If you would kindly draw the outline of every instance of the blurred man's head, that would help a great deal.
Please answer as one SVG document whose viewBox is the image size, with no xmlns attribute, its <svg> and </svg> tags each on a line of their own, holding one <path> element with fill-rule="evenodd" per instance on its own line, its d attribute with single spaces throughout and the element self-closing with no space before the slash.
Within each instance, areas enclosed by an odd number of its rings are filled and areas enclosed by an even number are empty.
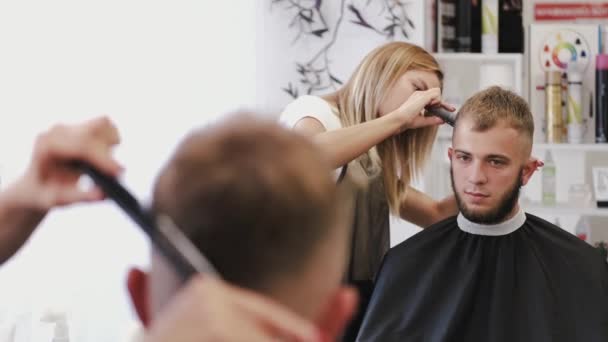
<svg viewBox="0 0 608 342">
<path fill-rule="evenodd" d="M 526 101 L 514 93 L 495 86 L 479 92 L 467 100 L 458 113 L 452 140 L 452 146 L 449 150 L 452 184 L 461 213 L 468 219 L 476 223 L 493 224 L 501 222 L 516 214 L 520 187 L 527 184 L 536 167 L 535 162 L 530 159 L 534 132 L 533 118 Z"/>
<path fill-rule="evenodd" d="M 159 176 L 154 189 L 153 210 L 169 215 L 215 267 L 224 279 L 233 284 L 254 290 L 275 299 L 306 318 L 319 321 L 332 316 L 328 305 L 344 294 L 341 283 L 346 264 L 350 225 L 346 217 L 348 207 L 340 197 L 328 164 L 310 141 L 269 122 L 240 115 L 218 125 L 193 132 L 184 140 Z M 159 254 L 153 251 L 150 275 L 134 269 L 129 275 L 129 288 L 137 311 L 145 325 L 172 296 L 181 284 L 180 279 Z"/>
</svg>

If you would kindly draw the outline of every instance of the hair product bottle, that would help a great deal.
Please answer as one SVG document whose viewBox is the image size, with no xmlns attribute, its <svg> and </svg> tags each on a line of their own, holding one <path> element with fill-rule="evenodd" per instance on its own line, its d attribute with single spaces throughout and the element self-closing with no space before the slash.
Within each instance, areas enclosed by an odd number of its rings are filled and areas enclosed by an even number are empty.
<svg viewBox="0 0 608 342">
<path fill-rule="evenodd" d="M 542 169 L 542 205 L 552 206 L 556 204 L 556 166 L 554 161 L 550 150 L 547 150 L 545 160 L 545 164 Z"/>
<path fill-rule="evenodd" d="M 562 79 L 560 71 L 547 71 L 546 74 L 545 88 L 546 112 L 545 116 L 546 122 L 546 137 L 548 143 L 561 143 L 563 139 L 564 126 L 563 121 L 562 98 Z"/>
<path fill-rule="evenodd" d="M 53 323 L 55 324 L 53 338 L 51 342 L 69 342 L 69 333 L 67 320 L 66 313 L 62 312 L 50 310 L 44 314 L 41 319 L 42 322 Z"/>
<path fill-rule="evenodd" d="M 582 82 L 583 78 L 581 73 L 575 72 L 569 72 L 567 76 L 568 80 L 567 101 L 567 139 L 568 143 L 574 143 L 578 144 L 583 142 L 585 130 L 585 120 L 583 116 L 582 103 Z"/>
<path fill-rule="evenodd" d="M 585 216 L 581 216 L 576 225 L 575 230 L 575 235 L 582 240 L 588 243 L 591 243 L 591 229 L 589 221 L 587 217 Z"/>
<path fill-rule="evenodd" d="M 596 143 L 608 143 L 608 54 L 600 54 L 596 56 L 596 136 Z"/>
<path fill-rule="evenodd" d="M 498 53 L 498 39 L 499 17 L 499 0 L 484 0 L 482 3 L 482 32 L 481 47 L 483 53 Z"/>
</svg>

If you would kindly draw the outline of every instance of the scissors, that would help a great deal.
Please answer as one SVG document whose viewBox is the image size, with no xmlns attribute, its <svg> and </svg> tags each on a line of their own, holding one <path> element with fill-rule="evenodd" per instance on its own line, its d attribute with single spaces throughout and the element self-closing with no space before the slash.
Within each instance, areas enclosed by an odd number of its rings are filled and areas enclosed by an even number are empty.
<svg viewBox="0 0 608 342">
<path fill-rule="evenodd" d="M 181 277 L 186 280 L 197 273 L 209 274 L 219 277 L 219 274 L 208 260 L 184 233 L 180 230 L 169 216 L 161 213 L 156 215 L 145 209 L 140 203 L 117 179 L 102 172 L 88 163 L 81 161 L 72 161 L 71 165 L 90 177 L 102 190 L 108 198 L 112 200 L 139 226 L 150 239 L 155 248 L 169 261 Z"/>
</svg>

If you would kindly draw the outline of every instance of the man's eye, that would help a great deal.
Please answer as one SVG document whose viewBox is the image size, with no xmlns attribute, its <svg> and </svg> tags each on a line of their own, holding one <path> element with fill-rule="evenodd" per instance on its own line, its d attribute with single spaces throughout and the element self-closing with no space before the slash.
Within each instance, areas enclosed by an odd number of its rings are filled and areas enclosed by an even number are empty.
<svg viewBox="0 0 608 342">
<path fill-rule="evenodd" d="M 470 160 L 469 156 L 463 155 L 459 155 L 461 156 L 457 156 L 457 160 L 458 159 L 462 161 L 466 161 Z"/>
<path fill-rule="evenodd" d="M 494 166 L 501 166 L 505 164 L 502 160 L 490 160 L 490 164 Z"/>
</svg>

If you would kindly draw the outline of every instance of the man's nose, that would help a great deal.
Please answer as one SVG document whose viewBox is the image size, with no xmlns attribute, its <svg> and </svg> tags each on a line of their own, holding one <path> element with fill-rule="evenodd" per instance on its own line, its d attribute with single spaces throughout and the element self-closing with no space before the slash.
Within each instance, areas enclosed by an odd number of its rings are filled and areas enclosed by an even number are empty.
<svg viewBox="0 0 608 342">
<path fill-rule="evenodd" d="M 471 166 L 469 176 L 469 182 L 473 184 L 483 184 L 487 182 L 487 178 L 483 164 L 484 163 L 478 162 L 480 161 L 475 161 Z"/>
</svg>

